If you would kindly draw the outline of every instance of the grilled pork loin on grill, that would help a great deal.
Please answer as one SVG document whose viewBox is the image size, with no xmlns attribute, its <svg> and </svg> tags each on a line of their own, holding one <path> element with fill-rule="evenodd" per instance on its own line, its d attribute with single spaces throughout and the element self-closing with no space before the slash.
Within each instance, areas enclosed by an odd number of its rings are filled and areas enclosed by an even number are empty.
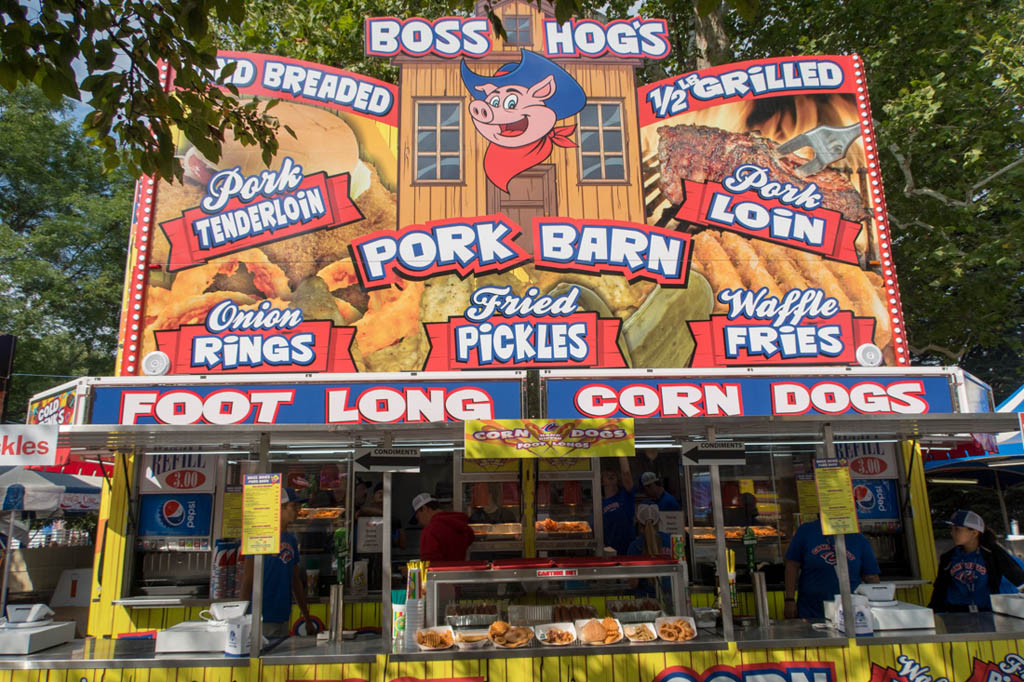
<svg viewBox="0 0 1024 682">
<path fill-rule="evenodd" d="M 855 190 L 846 176 L 829 167 L 806 179 L 799 177 L 793 170 L 808 160 L 792 154 L 780 157 L 773 152 L 777 145 L 774 141 L 752 134 L 734 133 L 712 127 L 692 125 L 680 125 L 659 128 L 660 137 L 658 151 L 661 168 L 660 185 L 663 193 L 674 206 L 684 201 L 682 180 L 719 182 L 731 174 L 735 168 L 743 164 L 755 164 L 769 169 L 773 180 L 790 183 L 801 188 L 814 181 L 823 195 L 823 207 L 840 212 L 848 221 L 861 222 L 869 218 L 869 213 L 859 193 Z"/>
</svg>

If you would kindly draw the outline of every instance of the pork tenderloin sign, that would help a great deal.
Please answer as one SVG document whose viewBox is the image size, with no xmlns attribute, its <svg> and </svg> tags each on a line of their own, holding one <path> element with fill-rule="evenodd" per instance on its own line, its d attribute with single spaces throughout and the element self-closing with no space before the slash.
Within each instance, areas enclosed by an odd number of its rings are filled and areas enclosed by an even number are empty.
<svg viewBox="0 0 1024 682">
<path fill-rule="evenodd" d="M 398 59 L 402 89 L 346 70 L 266 55 L 226 52 L 218 57 L 242 99 L 282 99 L 270 112 L 296 133 L 281 135 L 279 157 L 264 165 L 257 150 L 228 137 L 222 160 L 213 163 L 185 142 L 178 151 L 186 170 L 182 184 L 143 179 L 136 194 L 131 263 L 125 293 L 119 366 L 120 374 L 314 373 L 484 370 L 531 368 L 653 368 L 907 364 L 908 359 L 862 63 L 857 56 L 790 57 L 713 67 L 635 89 L 635 64 L 670 53 L 665 20 L 554 22 L 540 10 L 507 4 L 494 10 L 512 23 L 512 12 L 531 12 L 531 29 L 510 43 L 493 34 L 486 16 L 438 19 L 371 17 L 365 20 L 366 55 Z"/>
</svg>

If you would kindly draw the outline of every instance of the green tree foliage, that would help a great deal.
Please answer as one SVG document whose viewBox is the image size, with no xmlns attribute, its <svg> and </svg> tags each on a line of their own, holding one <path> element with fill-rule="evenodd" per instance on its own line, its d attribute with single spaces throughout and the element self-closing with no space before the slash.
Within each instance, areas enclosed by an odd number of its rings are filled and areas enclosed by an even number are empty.
<svg viewBox="0 0 1024 682">
<path fill-rule="evenodd" d="M 276 150 L 276 121 L 265 114 L 264 103 L 240 103 L 215 85 L 216 49 L 209 28 L 211 15 L 224 22 L 239 22 L 245 14 L 244 0 L 191 0 L 187 2 L 155 2 L 151 0 L 115 0 L 99 3 L 70 0 L 39 0 L 31 3 L 3 0 L 0 4 L 0 86 L 10 92 L 22 84 L 35 83 L 54 105 L 66 98 L 87 102 L 91 110 L 85 120 L 89 134 L 103 151 L 103 165 L 110 169 L 121 165 L 130 172 L 182 177 L 181 163 L 174 157 L 173 130 L 181 130 L 208 158 L 217 159 L 225 132 L 229 127 L 243 144 L 260 144 L 268 161 Z M 166 68 L 175 73 L 176 91 L 167 93 L 162 80 Z M 79 81 L 72 65 L 77 65 L 85 77 Z"/>
<path fill-rule="evenodd" d="M 76 122 L 67 119 L 68 107 L 51 104 L 38 88 L 26 85 L 10 93 L 0 91 L 0 318 L 0 332 L 18 336 L 14 373 L 24 375 L 91 376 L 113 374 L 133 188 L 132 178 L 125 172 L 104 173 L 102 155 L 84 136 Z M 54 377 L 15 376 L 8 401 L 9 418 L 22 421 L 29 396 L 63 381 Z"/>
</svg>

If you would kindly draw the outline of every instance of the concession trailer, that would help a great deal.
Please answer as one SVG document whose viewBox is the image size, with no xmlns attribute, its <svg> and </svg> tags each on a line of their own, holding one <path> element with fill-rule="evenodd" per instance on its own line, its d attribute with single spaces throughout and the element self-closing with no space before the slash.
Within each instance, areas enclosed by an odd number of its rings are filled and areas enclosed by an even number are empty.
<svg viewBox="0 0 1024 682">
<path fill-rule="evenodd" d="M 482 5 L 472 17 L 438 19 L 367 17 L 365 54 L 390 59 L 400 70 L 400 88 L 341 69 L 269 55 L 221 52 L 239 98 L 280 101 L 270 112 L 289 128 L 271 165 L 228 135 L 221 160 L 213 163 L 181 137 L 182 183 L 143 177 L 136 190 L 116 377 L 82 378 L 36 397 L 33 410 L 55 401 L 70 408 L 58 439 L 62 457 L 115 461 L 103 494 L 87 638 L 24 657 L 0 659 L 3 674 L 76 681 L 109 679 L 428 680 L 859 682 L 1022 682 L 1024 622 L 1010 613 L 937 614 L 926 608 L 938 562 L 920 449 L 1015 429 L 1015 416 L 994 411 L 990 387 L 959 368 L 911 367 L 862 60 L 857 55 L 785 57 L 718 66 L 638 86 L 637 67 L 669 54 L 668 24 L 660 19 L 554 21 L 551 3 L 494 2 L 507 35 L 495 36 Z M 852 594 L 839 561 L 840 589 L 825 620 L 784 619 L 784 553 L 798 527 L 817 518 L 841 557 L 847 532 L 863 534 L 880 563 L 879 594 Z M 280 487 L 297 490 L 304 506 L 291 526 L 309 617 L 293 604 L 288 639 L 262 640 L 263 563 L 257 561 L 251 596 L 243 593 L 244 555 L 281 554 L 276 508 Z M 424 493 L 443 509 L 463 514 L 475 537 L 464 557 L 423 563 L 413 504 Z M 855 636 L 859 611 L 873 634 Z"/>
</svg>

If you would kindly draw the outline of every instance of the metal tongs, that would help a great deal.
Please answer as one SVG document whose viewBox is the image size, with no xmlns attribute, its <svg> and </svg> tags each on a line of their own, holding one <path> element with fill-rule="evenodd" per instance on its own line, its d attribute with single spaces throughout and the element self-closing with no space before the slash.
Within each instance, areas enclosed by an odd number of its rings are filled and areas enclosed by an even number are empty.
<svg viewBox="0 0 1024 682">
<path fill-rule="evenodd" d="M 820 126 L 797 136 L 783 143 L 776 148 L 776 153 L 781 156 L 792 153 L 804 147 L 810 147 L 814 152 L 814 159 L 794 169 L 798 176 L 805 177 L 818 173 L 832 162 L 842 159 L 853 142 L 860 135 L 860 124 L 854 124 L 850 126 L 840 128 L 828 126 Z"/>
</svg>

